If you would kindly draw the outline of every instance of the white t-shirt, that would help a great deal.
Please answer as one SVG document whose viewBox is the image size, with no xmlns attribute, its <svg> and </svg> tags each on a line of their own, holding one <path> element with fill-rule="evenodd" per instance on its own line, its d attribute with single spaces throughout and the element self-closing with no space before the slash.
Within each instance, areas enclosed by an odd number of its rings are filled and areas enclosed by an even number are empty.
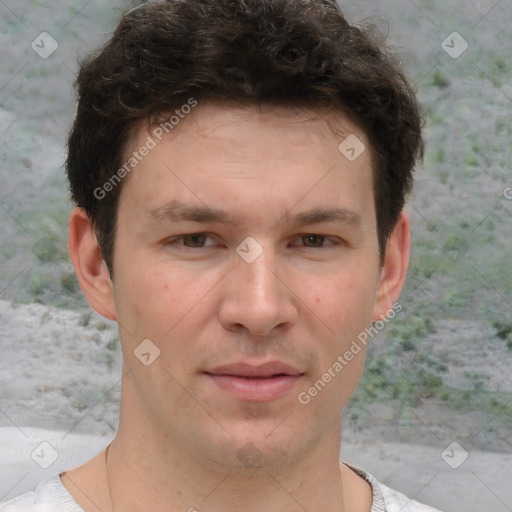
<svg viewBox="0 0 512 512">
<path fill-rule="evenodd" d="M 60 474 L 55 474 L 50 478 L 40 483 L 34 492 L 28 492 L 0 505 L 0 512 L 85 512 L 74 500 L 60 480 Z M 360 469 L 344 463 L 370 484 L 373 492 L 373 502 L 370 512 L 439 512 L 441 511 L 409 499 L 404 495 L 380 483 L 370 474 Z"/>
</svg>

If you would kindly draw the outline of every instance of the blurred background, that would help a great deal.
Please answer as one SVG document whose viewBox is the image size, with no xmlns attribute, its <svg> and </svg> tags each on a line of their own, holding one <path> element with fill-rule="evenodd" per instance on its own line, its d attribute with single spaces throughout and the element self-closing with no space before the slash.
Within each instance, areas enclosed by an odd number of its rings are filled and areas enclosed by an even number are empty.
<svg viewBox="0 0 512 512">
<path fill-rule="evenodd" d="M 512 404 L 512 30 L 512 0 L 372 0 L 339 2 L 349 20 L 382 35 L 416 87 L 425 119 L 426 154 L 407 207 L 412 220 L 413 250 L 408 281 L 399 301 L 404 308 L 371 342 L 365 372 L 351 404 L 343 412 L 343 457 L 371 471 L 385 483 L 447 511 L 512 510 Z M 52 474 L 72 460 L 63 453 L 70 447 L 85 460 L 101 449 L 115 433 L 119 408 L 121 355 L 116 327 L 90 310 L 80 291 L 66 251 L 67 221 L 71 208 L 64 171 L 65 143 L 74 111 L 73 81 L 81 59 L 108 39 L 122 11 L 138 3 L 73 0 L 0 0 L 0 355 L 0 501 L 32 489 L 43 474 Z M 52 445 L 61 445 L 59 461 L 45 469 L 29 456 L 52 431 L 61 432 Z"/>
</svg>

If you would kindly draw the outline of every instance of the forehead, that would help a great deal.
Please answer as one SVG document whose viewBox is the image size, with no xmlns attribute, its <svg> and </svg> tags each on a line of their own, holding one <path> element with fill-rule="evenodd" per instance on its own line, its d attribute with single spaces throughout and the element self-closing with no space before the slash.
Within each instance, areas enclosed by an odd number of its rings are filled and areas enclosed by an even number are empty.
<svg viewBox="0 0 512 512">
<path fill-rule="evenodd" d="M 199 202 L 200 198 L 215 197 L 219 201 L 251 196 L 251 191 L 286 203 L 285 208 L 290 208 L 291 202 L 301 200 L 302 196 L 314 197 L 316 191 L 331 195 L 333 200 L 340 199 L 337 186 L 344 182 L 345 207 L 350 209 L 351 195 L 361 195 L 361 188 L 372 191 L 372 160 L 370 148 L 364 132 L 346 115 L 340 112 L 325 114 L 308 110 L 292 110 L 286 107 L 229 106 L 207 103 L 199 104 L 187 114 L 171 115 L 164 121 L 149 128 L 145 122 L 138 125 L 126 154 L 126 159 L 149 144 L 151 148 L 137 164 L 124 185 L 131 202 L 138 196 L 143 203 L 145 212 L 154 209 L 172 199 Z M 171 190 L 175 197 L 168 197 Z"/>
<path fill-rule="evenodd" d="M 151 118 L 151 126 L 144 120 L 140 120 L 133 128 L 127 146 L 129 153 L 144 145 L 149 134 L 156 143 L 169 142 L 178 137 L 182 139 L 192 137 L 215 140 L 225 143 L 238 144 L 248 151 L 258 147 L 258 142 L 269 143 L 266 133 L 272 132 L 272 139 L 275 145 L 284 144 L 292 136 L 297 145 L 303 142 L 313 142 L 317 148 L 319 143 L 328 144 L 332 147 L 337 146 L 347 138 L 357 137 L 368 150 L 367 156 L 373 162 L 372 150 L 365 133 L 351 113 L 333 109 L 293 106 L 261 104 L 249 104 L 223 103 L 207 100 L 200 102 L 191 98 L 176 110 Z M 246 138 L 248 128 L 253 134 L 259 134 L 258 138 Z M 190 103 L 196 105 L 191 108 Z"/>
</svg>

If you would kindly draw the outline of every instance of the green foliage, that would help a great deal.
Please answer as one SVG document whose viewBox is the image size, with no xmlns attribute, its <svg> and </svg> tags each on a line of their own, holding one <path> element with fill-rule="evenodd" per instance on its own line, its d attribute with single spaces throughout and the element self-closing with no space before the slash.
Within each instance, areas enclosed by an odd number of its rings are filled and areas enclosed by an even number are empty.
<svg viewBox="0 0 512 512">
<path fill-rule="evenodd" d="M 474 372 L 470 372 L 466 371 L 464 373 L 465 378 L 467 379 L 470 384 L 470 387 L 471 391 L 484 391 L 485 387 L 485 379 L 480 375 Z"/>
<path fill-rule="evenodd" d="M 443 89 L 449 87 L 451 83 L 449 80 L 438 67 L 435 71 L 434 74 L 433 72 L 431 84 L 441 89 Z"/>
<path fill-rule="evenodd" d="M 101 321 L 99 322 L 97 322 L 94 326 L 97 330 L 102 331 L 108 330 L 109 329 L 109 325 L 105 322 Z"/>
<path fill-rule="evenodd" d="M 79 325 L 83 327 L 87 327 L 89 325 L 92 315 L 93 314 L 89 311 L 85 311 L 87 312 L 83 312 L 80 316 Z"/>
<path fill-rule="evenodd" d="M 30 215 L 30 221 L 22 221 L 27 225 L 36 221 L 38 222 L 37 229 L 39 235 L 32 247 L 32 254 L 37 259 L 34 263 L 37 265 L 44 265 L 48 263 L 59 263 L 68 261 L 68 255 L 66 235 L 64 228 L 67 224 L 67 212 L 60 211 L 41 213 L 34 213 Z"/>
<path fill-rule="evenodd" d="M 494 321 L 492 324 L 495 330 L 495 335 L 501 340 L 506 341 L 506 347 L 512 350 L 512 322 Z"/>
<path fill-rule="evenodd" d="M 361 383 L 351 402 L 362 404 L 367 404 L 373 401 L 383 401 L 396 400 L 409 407 L 415 406 L 422 399 L 439 395 L 444 386 L 442 377 L 424 367 L 413 370 L 403 370 L 397 371 L 387 362 L 381 359 L 372 359 L 367 365 Z"/>
<path fill-rule="evenodd" d="M 428 399 L 440 400 L 449 407 L 464 413 L 473 411 L 478 412 L 489 418 L 494 418 L 499 416 L 508 422 L 512 421 L 512 393 L 499 393 L 485 390 L 485 381 L 478 373 L 466 373 L 469 387 L 461 389 L 456 389 L 445 384 L 442 375 L 447 369 L 428 356 L 422 355 L 416 360 L 414 368 L 397 370 L 389 361 L 381 358 L 372 358 L 368 360 L 361 382 L 352 399 L 349 408 L 352 420 L 357 420 L 371 404 L 377 402 L 395 404 L 395 411 L 398 406 L 398 418 L 394 419 L 401 425 L 409 423 L 413 409 Z M 482 432 L 492 435 L 493 427 L 491 421 L 484 426 Z"/>
<path fill-rule="evenodd" d="M 444 386 L 439 396 L 449 405 L 460 411 L 478 411 L 490 418 L 494 418 L 499 415 L 508 420 L 512 420 L 512 393 L 495 392 L 487 391 L 480 389 L 475 390 L 467 389 L 457 389 Z"/>
<path fill-rule="evenodd" d="M 113 338 L 107 345 L 106 348 L 111 351 L 115 351 L 117 347 L 117 346 L 120 342 L 121 341 L 117 338 Z"/>
<path fill-rule="evenodd" d="M 456 309 L 462 309 L 466 307 L 468 303 L 466 294 L 461 290 L 452 290 L 454 291 L 449 291 L 444 295 L 443 300 L 443 306 L 447 309 L 451 310 Z"/>
<path fill-rule="evenodd" d="M 77 294 L 80 290 L 78 282 L 76 276 L 73 272 L 69 272 L 61 275 L 60 279 L 62 288 L 64 293 L 71 295 Z"/>
<path fill-rule="evenodd" d="M 442 126 L 446 124 L 446 116 L 439 109 L 429 105 L 425 105 L 424 108 L 424 115 L 426 122 L 426 127 L 435 127 Z"/>
<path fill-rule="evenodd" d="M 512 71 L 510 63 L 505 61 L 501 56 L 496 56 L 492 59 L 490 73 L 492 82 L 498 87 L 500 87 L 509 80 L 512 75 Z"/>
<path fill-rule="evenodd" d="M 51 286 L 52 280 L 50 277 L 44 274 L 40 270 L 34 269 L 31 275 L 30 284 L 30 290 L 32 295 L 37 302 L 41 302 L 41 299 L 44 294 L 46 289 Z"/>
<path fill-rule="evenodd" d="M 429 333 L 436 332 L 432 321 L 429 317 L 425 318 L 417 314 L 413 314 L 401 321 L 395 321 L 389 329 L 389 335 L 391 339 L 391 346 L 394 353 L 400 353 L 400 351 L 410 351 L 417 348 L 417 343 L 426 337 Z"/>
<path fill-rule="evenodd" d="M 503 322 L 495 321 L 494 323 L 493 321 L 493 326 L 496 330 L 496 334 L 500 339 L 504 340 L 509 339 L 512 335 L 512 323 L 510 322 Z"/>
</svg>

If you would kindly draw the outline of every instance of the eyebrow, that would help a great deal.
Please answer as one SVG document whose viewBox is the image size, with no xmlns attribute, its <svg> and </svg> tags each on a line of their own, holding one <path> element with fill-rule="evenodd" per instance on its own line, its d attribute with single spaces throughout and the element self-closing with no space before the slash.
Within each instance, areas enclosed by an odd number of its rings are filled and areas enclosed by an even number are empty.
<svg viewBox="0 0 512 512">
<path fill-rule="evenodd" d="M 150 221 L 168 221 L 177 223 L 181 221 L 191 221 L 199 223 L 210 223 L 215 222 L 233 226 L 240 224 L 240 216 L 231 214 L 219 209 L 213 209 L 203 205 L 199 206 L 186 204 L 179 200 L 173 200 L 165 205 L 148 211 L 149 215 Z M 336 207 L 332 208 L 316 208 L 293 215 L 286 211 L 281 220 L 294 226 L 315 224 L 317 223 L 337 221 L 357 226 L 362 223 L 362 218 L 360 214 L 350 209 L 341 207 Z"/>
</svg>

